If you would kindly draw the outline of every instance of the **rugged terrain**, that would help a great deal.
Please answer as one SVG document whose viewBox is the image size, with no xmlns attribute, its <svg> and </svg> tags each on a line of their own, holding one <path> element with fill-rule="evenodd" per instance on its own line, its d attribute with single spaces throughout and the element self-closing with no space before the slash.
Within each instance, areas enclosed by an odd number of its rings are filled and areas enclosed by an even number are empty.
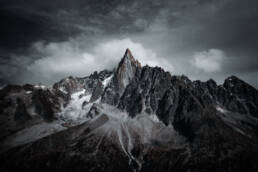
<svg viewBox="0 0 258 172">
<path fill-rule="evenodd" d="M 0 91 L 0 171 L 12 171 L 16 170 L 37 171 L 137 171 L 258 171 L 258 93 L 256 89 L 235 76 L 228 77 L 222 85 L 217 85 L 215 81 L 211 79 L 205 82 L 189 80 L 186 76 L 174 76 L 159 67 L 142 66 L 132 55 L 128 48 L 125 54 L 114 71 L 104 70 L 83 78 L 69 77 L 57 82 L 51 87 L 46 87 L 42 85 L 7 86 Z"/>
</svg>

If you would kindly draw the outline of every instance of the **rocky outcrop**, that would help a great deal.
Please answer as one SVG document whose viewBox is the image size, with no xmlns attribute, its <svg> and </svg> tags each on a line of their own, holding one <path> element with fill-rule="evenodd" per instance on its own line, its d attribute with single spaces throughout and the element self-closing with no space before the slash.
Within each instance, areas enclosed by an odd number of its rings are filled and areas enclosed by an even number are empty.
<svg viewBox="0 0 258 172">
<path fill-rule="evenodd" d="M 258 93 L 256 89 L 238 78 L 234 76 L 230 76 L 232 77 L 227 78 L 224 83 L 223 86 L 229 93 L 233 97 L 234 95 L 234 98 L 232 98 L 239 108 L 234 107 L 231 107 L 229 106 L 230 109 L 234 111 L 239 111 L 239 109 L 240 107 L 242 113 L 248 113 L 257 118 L 258 118 Z"/>
<path fill-rule="evenodd" d="M 127 49 L 124 56 L 119 63 L 117 68 L 111 81 L 111 82 L 107 88 L 106 88 L 101 100 L 102 102 L 114 105 L 117 105 L 119 99 L 122 95 L 124 91 L 127 86 L 134 78 L 136 72 L 140 69 L 141 65 L 137 60 L 135 60 L 131 53 L 132 52 L 128 49 Z"/>
<path fill-rule="evenodd" d="M 95 88 L 92 93 L 92 95 L 90 99 L 90 102 L 94 102 L 101 97 L 102 93 L 103 93 L 104 87 L 102 83 L 103 82 L 98 82 Z"/>
<path fill-rule="evenodd" d="M 36 109 L 37 113 L 45 119 L 45 120 L 50 121 L 54 120 L 55 118 L 55 113 L 61 108 L 59 102 L 58 103 L 58 98 L 54 95 L 48 90 L 44 90 L 40 89 L 39 90 L 35 90 L 35 91 L 33 94 L 32 99 L 35 104 Z"/>
<path fill-rule="evenodd" d="M 53 88 L 56 89 L 60 90 L 67 94 L 71 94 L 82 89 L 83 87 L 83 85 L 81 85 L 77 78 L 75 78 L 71 76 L 68 76 L 70 77 L 61 80 L 53 85 Z"/>
<path fill-rule="evenodd" d="M 27 127 L 28 128 L 39 123 L 52 121 L 56 119 L 56 113 L 60 111 L 62 106 L 66 106 L 66 105 L 71 99 L 70 95 L 66 94 L 59 90 L 46 88 L 45 86 L 33 85 L 27 84 L 23 86 L 9 85 L 4 88 L 0 91 L 0 137 L 0 143 L 7 137 Z"/>
<path fill-rule="evenodd" d="M 91 108 L 87 114 L 87 117 L 92 118 L 96 117 L 96 116 L 100 115 L 100 108 L 101 108 L 99 104 L 94 103 Z"/>
<path fill-rule="evenodd" d="M 95 89 L 97 86 L 99 82 L 103 82 L 106 78 L 110 77 L 113 73 L 113 71 L 105 70 L 98 72 L 96 71 L 92 74 L 86 77 L 81 78 L 77 78 L 80 84 L 82 84 L 84 88 L 88 93 L 92 93 Z"/>
<path fill-rule="evenodd" d="M 157 67 L 153 68 L 146 66 L 138 70 L 133 81 L 129 84 L 122 96 L 119 102 L 119 108 L 124 109 L 129 112 L 130 116 L 134 116 L 141 112 L 154 113 L 154 114 L 158 111 L 159 102 L 162 98 L 167 90 L 171 87 L 171 77 L 170 73 L 166 72 L 162 69 Z"/>
<path fill-rule="evenodd" d="M 53 87 L 54 89 L 59 90 L 66 94 L 70 95 L 83 89 L 89 94 L 92 94 L 96 87 L 99 87 L 99 83 L 103 82 L 106 78 L 110 77 L 113 73 L 113 71 L 105 70 L 98 72 L 96 71 L 92 74 L 88 76 L 79 78 L 80 77 L 74 77 L 70 76 L 61 80 L 53 85 Z"/>
<path fill-rule="evenodd" d="M 122 94 L 127 85 L 131 82 L 134 77 L 135 74 L 137 69 L 141 67 L 141 65 L 137 60 L 136 61 L 132 55 L 130 50 L 128 49 L 127 49 L 124 56 L 120 62 L 114 76 L 114 83 L 116 87 L 119 94 Z"/>
</svg>

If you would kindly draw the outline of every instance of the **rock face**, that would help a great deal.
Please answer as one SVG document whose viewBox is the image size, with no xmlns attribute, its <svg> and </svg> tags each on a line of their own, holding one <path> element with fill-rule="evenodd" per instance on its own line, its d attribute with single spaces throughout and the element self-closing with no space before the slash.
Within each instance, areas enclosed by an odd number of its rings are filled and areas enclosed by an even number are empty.
<svg viewBox="0 0 258 172">
<path fill-rule="evenodd" d="M 223 86 L 231 94 L 235 96 L 235 101 L 238 101 L 238 104 L 244 107 L 240 107 L 242 108 L 242 112 L 251 114 L 253 116 L 257 118 L 258 116 L 258 108 L 257 110 L 258 104 L 258 95 L 257 90 L 253 87 L 245 83 L 245 82 L 234 76 L 230 76 L 232 77 L 227 78 L 224 83 Z M 233 107 L 232 108 L 233 111 L 238 111 L 238 109 Z M 230 106 L 227 108 L 231 108 Z"/>
<path fill-rule="evenodd" d="M 63 91 L 64 93 L 68 93 L 71 94 L 83 88 L 83 85 L 80 84 L 77 78 L 75 78 L 71 76 L 68 76 L 70 77 L 61 80 L 53 85 L 53 88 Z"/>
<path fill-rule="evenodd" d="M 94 73 L 89 76 L 81 78 L 77 78 L 80 84 L 82 84 L 84 88 L 85 88 L 87 92 L 92 93 L 97 86 L 97 85 L 99 82 L 103 82 L 106 78 L 110 77 L 113 73 L 113 71 L 105 70 L 99 72 L 95 71 Z"/>
<path fill-rule="evenodd" d="M 120 62 L 118 67 L 115 73 L 114 78 L 114 83 L 120 95 L 121 94 L 125 91 L 124 90 L 126 87 L 132 80 L 133 79 L 136 72 L 137 68 L 141 67 L 140 63 L 136 60 L 134 58 L 132 55 L 130 50 L 128 49 L 127 49 L 124 56 Z"/>
<path fill-rule="evenodd" d="M 122 95 L 124 91 L 127 86 L 133 79 L 138 69 L 140 69 L 141 65 L 140 64 L 137 60 L 135 60 L 131 53 L 132 52 L 128 49 L 127 49 L 124 56 L 121 60 L 117 68 L 111 81 L 111 84 L 106 88 L 103 96 L 101 101 L 104 103 L 112 104 L 113 105 L 117 105 L 119 99 Z"/>
<path fill-rule="evenodd" d="M 36 112 L 46 120 L 49 121 L 54 120 L 55 116 L 55 113 L 61 108 L 57 98 L 56 95 L 51 93 L 50 90 L 46 90 L 38 89 L 40 90 L 35 90 L 34 94 L 33 92 L 32 100 L 35 104 L 35 108 Z"/>
<path fill-rule="evenodd" d="M 34 119 L 30 111 L 30 106 L 35 107 L 36 114 L 45 121 L 60 121 L 58 113 L 62 111 L 62 107 L 72 107 L 69 112 L 71 116 L 76 110 L 80 110 L 81 120 L 85 116 L 85 121 L 60 132 L 55 133 L 28 143 L 5 149 L 0 149 L 0 171 L 11 171 L 15 170 L 36 171 L 54 170 L 59 171 L 80 171 L 84 170 L 93 171 L 189 171 L 258 171 L 258 93 L 256 89 L 235 76 L 228 77 L 223 84 L 219 85 L 212 79 L 205 82 L 199 81 L 192 81 L 185 76 L 174 76 L 158 67 L 141 66 L 133 56 L 128 48 L 116 70 L 112 72 L 105 70 L 83 78 L 71 78 L 62 80 L 50 89 L 37 89 L 33 86 L 9 86 L 0 92 L 1 98 L 1 122 L 6 126 L 16 128 L 11 132 L 6 133 L 17 132 Z M 10 116 L 16 120 L 25 121 L 18 124 L 7 122 Z M 30 94 L 24 93 L 29 90 Z"/>
<path fill-rule="evenodd" d="M 0 91 L 0 113 L 1 111 L 0 120 L 0 145 L 3 140 L 7 137 L 25 128 L 27 128 L 36 124 L 44 122 L 49 122 L 53 121 L 57 118 L 56 113 L 61 110 L 61 107 L 67 104 L 70 100 L 70 95 L 66 94 L 59 90 L 54 89 L 36 85 L 35 86 L 26 84 L 28 85 L 20 86 L 10 85 L 1 90 Z"/>
<path fill-rule="evenodd" d="M 94 102 L 95 101 L 99 98 L 100 98 L 103 92 L 104 87 L 102 83 L 103 82 L 98 82 L 94 90 L 93 89 L 92 95 L 90 101 L 90 102 Z"/>
</svg>

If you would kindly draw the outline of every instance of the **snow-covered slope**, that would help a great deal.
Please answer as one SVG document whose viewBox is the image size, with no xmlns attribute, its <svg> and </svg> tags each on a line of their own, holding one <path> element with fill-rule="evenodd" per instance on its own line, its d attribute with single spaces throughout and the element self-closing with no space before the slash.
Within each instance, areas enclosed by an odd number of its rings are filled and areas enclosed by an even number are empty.
<svg viewBox="0 0 258 172">
<path fill-rule="evenodd" d="M 68 105 L 62 109 L 62 110 L 59 115 L 62 120 L 69 122 L 74 122 L 74 121 L 82 123 L 83 122 L 86 120 L 87 120 L 87 114 L 90 109 L 90 105 L 89 103 L 85 106 L 83 106 L 84 102 L 89 102 L 91 95 L 92 94 L 87 94 L 85 93 L 85 89 L 81 89 L 83 90 L 76 92 L 71 95 L 71 99 Z"/>
<path fill-rule="evenodd" d="M 71 99 L 68 105 L 62 109 L 60 113 L 59 112 L 59 117 L 63 120 L 72 124 L 73 123 L 77 125 L 86 121 L 89 120 L 88 113 L 93 104 L 99 102 L 100 100 L 101 99 L 94 100 L 96 101 L 91 101 L 92 93 L 91 93 L 85 89 L 81 89 L 80 91 L 75 92 L 71 94 Z M 108 85 L 113 76 L 114 75 L 110 75 L 101 82 L 102 88 L 103 91 Z"/>
</svg>

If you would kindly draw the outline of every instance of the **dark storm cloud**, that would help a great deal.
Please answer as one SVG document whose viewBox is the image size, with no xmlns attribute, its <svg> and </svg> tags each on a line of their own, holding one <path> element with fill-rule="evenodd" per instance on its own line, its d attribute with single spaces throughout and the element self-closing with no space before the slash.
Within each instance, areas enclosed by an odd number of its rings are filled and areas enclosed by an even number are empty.
<svg viewBox="0 0 258 172">
<path fill-rule="evenodd" d="M 0 29 L 0 34 L 1 38 L 0 43 L 1 47 L 6 48 L 18 48 L 27 46 L 32 42 L 39 40 L 54 41 L 61 41 L 80 34 L 119 33 L 143 31 L 150 21 L 164 5 L 164 3 L 148 3 L 144 1 L 136 2 L 138 1 L 111 0 L 113 1 L 107 0 L 98 1 L 92 0 L 76 0 L 72 1 L 68 0 L 58 0 L 46 1 L 36 0 L 16 1 L 12 0 L 8 1 L 4 1 L 0 2 L 0 14 L 2 26 Z"/>
<path fill-rule="evenodd" d="M 221 82 L 226 76 L 233 74 L 237 75 L 258 87 L 258 81 L 254 77 L 258 72 L 258 51 L 256 47 L 258 43 L 258 2 L 254 0 L 245 1 L 237 0 L 175 0 L 171 1 L 167 0 L 154 1 L 144 0 L 140 1 L 110 0 L 97 1 L 93 0 L 60 0 L 44 1 L 40 0 L 10 1 L 2 0 L 0 4 L 0 15 L 2 22 L 0 29 L 0 53 L 1 59 L 0 82 L 18 83 L 31 82 L 40 82 L 51 83 L 63 76 L 71 74 L 77 75 L 80 73 L 87 74 L 91 71 L 83 70 L 83 66 L 76 64 L 78 70 L 72 67 L 67 71 L 51 68 L 47 74 L 45 64 L 51 65 L 58 61 L 64 66 L 75 60 L 82 63 L 86 61 L 98 70 L 104 67 L 111 68 L 109 61 L 100 65 L 104 52 L 112 63 L 118 61 L 120 57 L 112 57 L 121 53 L 114 50 L 106 52 L 105 48 L 109 43 L 121 49 L 128 45 L 138 50 L 139 58 L 166 68 L 175 74 L 185 74 L 194 79 L 207 79 L 212 77 Z M 38 77 L 34 73 L 46 76 L 42 78 Z M 149 61 L 145 56 L 150 56 Z M 118 46 L 123 43 L 127 45 Z"/>
</svg>

